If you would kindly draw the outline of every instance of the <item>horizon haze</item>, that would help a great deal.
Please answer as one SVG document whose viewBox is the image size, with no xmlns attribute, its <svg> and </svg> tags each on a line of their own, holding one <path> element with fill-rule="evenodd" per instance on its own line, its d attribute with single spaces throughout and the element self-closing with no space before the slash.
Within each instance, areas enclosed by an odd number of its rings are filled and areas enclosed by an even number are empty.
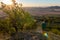
<svg viewBox="0 0 60 40">
<path fill-rule="evenodd" d="M 55 6 L 60 6 L 60 0 L 16 0 L 17 3 L 22 3 L 23 5 L 23 7 L 42 7 Z M 1 3 L 1 1 L 4 2 L 5 4 L 9 4 L 7 3 L 11 4 L 11 0 L 0 0 Z"/>
</svg>

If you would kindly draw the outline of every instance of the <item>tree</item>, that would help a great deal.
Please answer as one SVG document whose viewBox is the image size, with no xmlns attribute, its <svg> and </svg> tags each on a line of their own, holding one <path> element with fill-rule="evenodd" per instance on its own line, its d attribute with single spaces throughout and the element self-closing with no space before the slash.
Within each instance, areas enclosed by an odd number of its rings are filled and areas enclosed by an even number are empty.
<svg viewBox="0 0 60 40">
<path fill-rule="evenodd" d="M 2 10 L 4 12 L 8 15 L 7 19 L 9 20 L 5 22 L 7 22 L 7 25 L 5 25 L 8 29 L 8 30 L 12 32 L 12 30 L 18 32 L 19 30 L 24 31 L 22 30 L 26 30 L 27 27 L 31 29 L 35 26 L 32 26 L 36 23 L 35 22 L 31 15 L 27 12 L 26 12 L 22 9 L 23 8 L 19 6 L 15 1 L 16 0 L 12 0 L 13 4 L 13 6 L 4 5 L 6 6 L 3 5 L 5 3 L 2 3 Z M 22 4 L 21 5 L 22 7 Z M 3 7 L 4 7 L 4 8 L 3 9 Z M 7 7 L 7 8 L 6 9 L 6 7 Z M 4 20 L 3 19 L 3 21 L 4 21 Z M 5 24 L 5 23 L 4 22 L 4 24 Z"/>
</svg>

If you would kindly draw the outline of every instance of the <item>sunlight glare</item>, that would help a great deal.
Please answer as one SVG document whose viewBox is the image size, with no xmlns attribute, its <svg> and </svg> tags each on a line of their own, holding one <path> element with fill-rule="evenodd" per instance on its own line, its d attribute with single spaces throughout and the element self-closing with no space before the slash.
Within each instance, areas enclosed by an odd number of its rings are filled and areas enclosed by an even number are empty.
<svg viewBox="0 0 60 40">
<path fill-rule="evenodd" d="M 10 0 L 3 0 L 2 2 L 6 4 L 7 5 L 11 5 L 12 3 L 12 1 Z"/>
</svg>

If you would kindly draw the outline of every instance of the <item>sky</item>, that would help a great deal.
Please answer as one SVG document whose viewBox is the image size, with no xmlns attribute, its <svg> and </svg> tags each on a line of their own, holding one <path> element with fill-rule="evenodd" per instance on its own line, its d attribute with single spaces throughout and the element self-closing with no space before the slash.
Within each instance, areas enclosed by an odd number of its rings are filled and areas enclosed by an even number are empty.
<svg viewBox="0 0 60 40">
<path fill-rule="evenodd" d="M 23 5 L 23 7 L 42 7 L 53 6 L 60 6 L 60 0 L 17 0 L 18 3 L 22 3 Z M 6 1 L 7 0 L 5 0 L 5 1 Z"/>
<path fill-rule="evenodd" d="M 52 6 L 60 6 L 60 0 L 18 0 L 18 2 L 22 3 L 24 7 L 25 6 L 32 7 L 30 6 L 35 7 L 41 7 Z"/>
</svg>

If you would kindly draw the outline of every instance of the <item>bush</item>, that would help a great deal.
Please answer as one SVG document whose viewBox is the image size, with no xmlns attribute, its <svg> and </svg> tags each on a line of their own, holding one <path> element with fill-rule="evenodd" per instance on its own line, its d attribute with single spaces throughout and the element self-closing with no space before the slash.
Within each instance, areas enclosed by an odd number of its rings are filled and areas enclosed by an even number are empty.
<svg viewBox="0 0 60 40">
<path fill-rule="evenodd" d="M 28 12 L 26 12 L 21 7 L 19 7 L 19 5 L 17 3 L 16 4 L 13 2 L 14 6 L 13 7 L 9 7 L 9 6 L 2 3 L 2 11 L 5 12 L 8 16 L 3 20 L 0 19 L 0 28 L 2 28 L 5 31 L 8 30 L 8 33 L 15 32 L 16 31 L 17 32 L 17 31 L 20 31 L 20 30 L 23 31 L 23 30 L 26 30 L 26 28 L 33 29 L 34 26 L 33 26 L 35 22 L 34 19 L 32 17 Z M 17 6 L 16 6 L 17 5 Z M 7 8 L 6 7 L 7 7 Z M 4 29 L 3 28 L 4 28 Z M 5 28 L 6 28 L 6 29 Z M 5 30 L 4 29 L 5 29 Z"/>
<path fill-rule="evenodd" d="M 60 31 L 57 29 L 52 29 L 52 32 L 58 35 L 60 35 Z"/>
</svg>

